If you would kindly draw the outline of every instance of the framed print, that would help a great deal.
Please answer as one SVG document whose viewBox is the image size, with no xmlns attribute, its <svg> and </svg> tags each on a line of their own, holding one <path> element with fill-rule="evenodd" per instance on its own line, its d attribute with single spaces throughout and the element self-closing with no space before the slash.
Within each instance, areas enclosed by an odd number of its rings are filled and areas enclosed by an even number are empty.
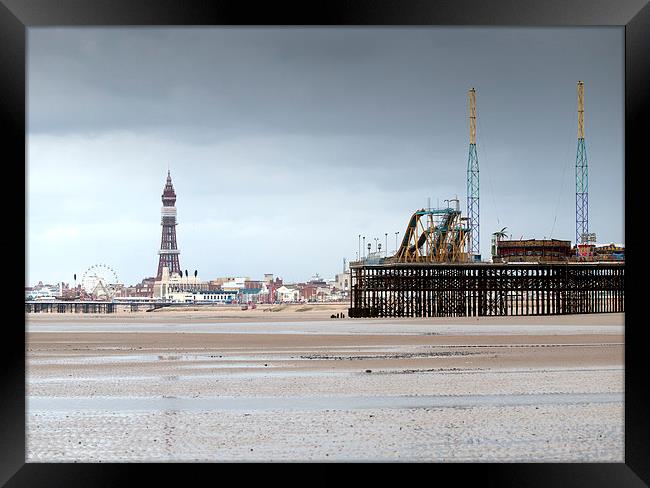
<svg viewBox="0 0 650 488">
<path fill-rule="evenodd" d="M 371 2 L 294 8 L 265 4 L 253 8 L 232 2 L 62 2 L 1 0 L 0 11 L 5 167 L 24 164 L 24 173 L 7 171 L 7 215 L 17 229 L 6 244 L 25 256 L 24 329 L 8 319 L 3 389 L 1 481 L 9 486 L 119 484 L 150 463 L 249 463 L 430 463 L 453 474 L 468 468 L 493 486 L 644 486 L 647 482 L 647 388 L 642 377 L 642 328 L 637 294 L 642 290 L 643 164 L 645 154 L 650 8 L 645 1 L 525 3 L 462 1 L 451 4 Z M 22 176 L 25 207 L 22 242 L 16 206 Z"/>
</svg>

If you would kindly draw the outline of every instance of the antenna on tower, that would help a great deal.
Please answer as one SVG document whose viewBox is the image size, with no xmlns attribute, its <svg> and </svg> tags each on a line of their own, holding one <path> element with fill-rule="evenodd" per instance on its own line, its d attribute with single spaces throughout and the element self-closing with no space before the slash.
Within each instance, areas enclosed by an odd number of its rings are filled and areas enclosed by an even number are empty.
<svg viewBox="0 0 650 488">
<path fill-rule="evenodd" d="M 469 151 L 467 171 L 467 205 L 468 223 L 470 231 L 467 241 L 467 249 L 472 259 L 480 258 L 480 233 L 479 204 L 479 166 L 476 148 L 476 90 L 472 87 L 468 92 L 469 132 Z"/>
</svg>

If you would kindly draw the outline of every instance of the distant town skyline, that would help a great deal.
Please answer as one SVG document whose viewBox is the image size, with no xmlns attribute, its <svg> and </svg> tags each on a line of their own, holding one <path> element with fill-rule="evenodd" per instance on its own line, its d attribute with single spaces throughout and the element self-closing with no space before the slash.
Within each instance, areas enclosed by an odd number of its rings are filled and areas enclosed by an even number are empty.
<svg viewBox="0 0 650 488">
<path fill-rule="evenodd" d="M 601 243 L 624 243 L 624 32 L 622 27 L 548 28 L 28 28 L 27 111 L 27 246 L 26 283 L 72 281 L 92 265 L 103 262 L 115 268 L 122 283 L 133 284 L 156 273 L 160 243 L 160 199 L 169 169 L 177 196 L 179 265 L 206 280 L 219 276 L 249 276 L 255 280 L 270 272 L 288 281 L 306 281 L 316 273 L 329 278 L 342 271 L 343 259 L 356 260 L 359 234 L 375 247 L 375 238 L 392 253 L 414 210 L 457 197 L 465 214 L 468 143 L 467 90 L 477 88 L 477 150 L 480 169 L 481 254 L 489 260 L 491 234 L 505 227 L 511 237 L 575 239 L 576 82 L 585 82 L 585 135 L 589 172 L 590 229 Z"/>
</svg>

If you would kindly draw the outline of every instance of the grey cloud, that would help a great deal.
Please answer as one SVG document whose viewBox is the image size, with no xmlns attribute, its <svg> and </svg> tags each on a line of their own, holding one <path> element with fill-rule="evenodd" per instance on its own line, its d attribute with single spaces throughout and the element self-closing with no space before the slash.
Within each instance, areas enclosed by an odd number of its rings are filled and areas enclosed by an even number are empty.
<svg viewBox="0 0 650 488">
<path fill-rule="evenodd" d="M 586 124 L 593 228 L 605 241 L 623 241 L 623 153 L 623 31 L 616 28 L 470 28 L 216 28 L 167 29 L 159 28 L 29 28 L 28 33 L 28 208 L 30 277 L 79 268 L 96 253 L 131 273 L 130 282 L 152 273 L 158 243 L 160 194 L 169 163 L 179 195 L 179 241 L 183 258 L 210 274 L 246 266 L 261 272 L 283 272 L 298 279 L 307 269 L 325 274 L 337 271 L 343 254 L 354 259 L 357 233 L 373 235 L 402 231 L 409 214 L 431 197 L 434 203 L 458 194 L 464 207 L 468 135 L 466 91 L 474 85 L 478 98 L 478 150 L 481 173 L 482 248 L 487 256 L 491 228 L 506 225 L 516 234 L 543 236 L 554 226 L 557 238 L 573 239 L 576 81 L 586 80 Z M 122 256 L 125 240 L 81 224 L 93 216 L 143 232 L 133 233 L 132 251 Z M 244 235 L 265 223 L 254 217 L 261 214 L 273 222 L 263 245 L 241 244 Z M 310 236 L 297 251 L 290 231 Z M 221 235 L 222 228 L 235 222 L 243 230 Z M 46 270 L 58 255 L 62 270 Z M 73 237 L 84 229 L 83 244 Z M 211 252 L 200 251 L 209 241 Z"/>
</svg>

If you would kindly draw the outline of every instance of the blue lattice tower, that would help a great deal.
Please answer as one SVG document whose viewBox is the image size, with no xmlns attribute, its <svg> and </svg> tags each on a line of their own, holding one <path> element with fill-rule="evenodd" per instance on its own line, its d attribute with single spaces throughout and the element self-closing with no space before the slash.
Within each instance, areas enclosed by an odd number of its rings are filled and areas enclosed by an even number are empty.
<svg viewBox="0 0 650 488">
<path fill-rule="evenodd" d="M 584 136 L 584 83 L 579 80 L 577 85 L 578 103 L 578 137 L 576 163 L 575 169 L 576 175 L 576 245 L 582 243 L 589 231 L 588 212 L 588 167 Z"/>
<path fill-rule="evenodd" d="M 476 145 L 476 92 L 473 87 L 468 93 L 470 140 L 467 173 L 467 208 L 468 226 L 470 230 L 467 240 L 467 252 L 472 256 L 476 256 L 480 254 L 480 230 L 479 207 L 479 166 Z"/>
</svg>

